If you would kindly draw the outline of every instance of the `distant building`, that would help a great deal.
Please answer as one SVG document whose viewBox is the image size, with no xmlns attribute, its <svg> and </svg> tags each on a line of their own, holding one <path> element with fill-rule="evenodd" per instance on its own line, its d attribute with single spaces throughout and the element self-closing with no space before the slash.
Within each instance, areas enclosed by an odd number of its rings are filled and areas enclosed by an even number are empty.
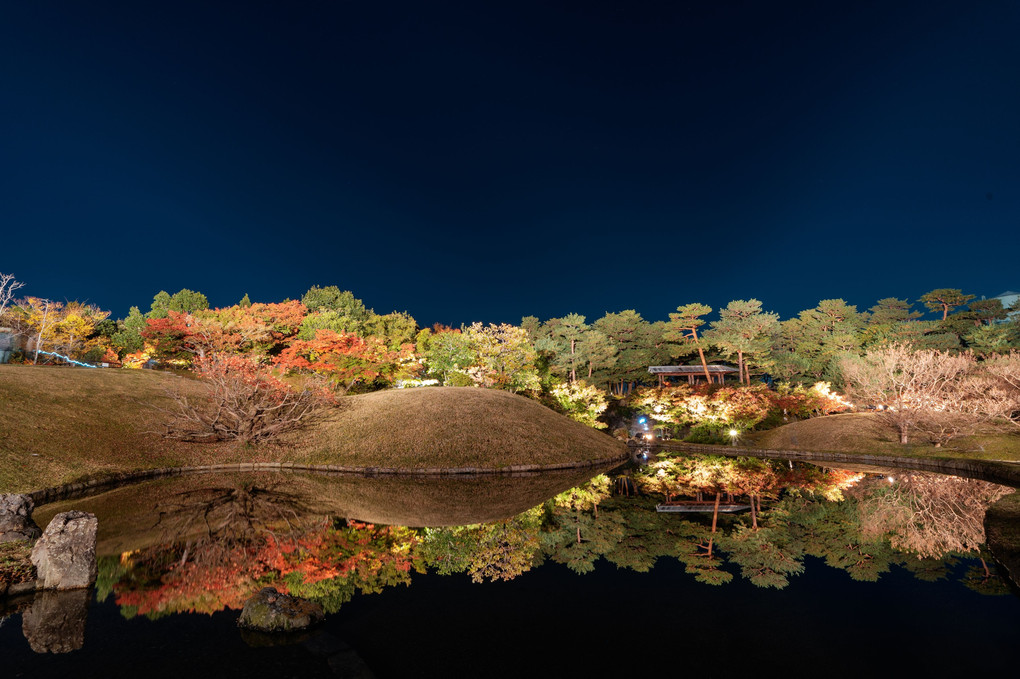
<svg viewBox="0 0 1020 679">
<path fill-rule="evenodd" d="M 1003 307 L 1008 310 L 1010 306 L 1016 303 L 1020 298 L 1020 293 L 1012 291 L 1005 291 L 990 299 L 999 299 Z M 1009 313 L 1008 317 L 1011 319 L 1017 318 L 1020 314 L 1020 310 Z"/>
<path fill-rule="evenodd" d="M 649 366 L 648 372 L 658 377 L 660 387 L 669 383 L 673 377 L 685 378 L 689 384 L 693 384 L 699 379 L 704 380 L 706 376 L 704 367 L 700 365 L 687 365 L 683 366 Z M 709 382 L 723 384 L 725 375 L 738 373 L 738 369 L 730 366 L 717 364 L 708 364 Z"/>
<path fill-rule="evenodd" d="M 14 333 L 13 329 L 4 327 L 0 327 L 0 364 L 8 363 L 11 353 L 21 349 L 20 337 Z"/>
</svg>

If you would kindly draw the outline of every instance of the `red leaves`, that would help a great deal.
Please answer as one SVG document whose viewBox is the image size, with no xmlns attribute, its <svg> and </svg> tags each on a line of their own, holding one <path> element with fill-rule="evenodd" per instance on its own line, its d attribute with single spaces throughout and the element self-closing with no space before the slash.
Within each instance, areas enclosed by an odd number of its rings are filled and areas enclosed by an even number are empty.
<svg viewBox="0 0 1020 679">
<path fill-rule="evenodd" d="M 275 364 L 289 370 L 314 372 L 328 377 L 345 391 L 358 381 L 371 382 L 381 378 L 391 381 L 406 363 L 413 361 L 413 351 L 411 345 L 403 345 L 400 350 L 390 350 L 380 338 L 372 337 L 365 339 L 353 334 L 320 329 L 313 340 L 295 340 L 274 359 Z"/>
</svg>

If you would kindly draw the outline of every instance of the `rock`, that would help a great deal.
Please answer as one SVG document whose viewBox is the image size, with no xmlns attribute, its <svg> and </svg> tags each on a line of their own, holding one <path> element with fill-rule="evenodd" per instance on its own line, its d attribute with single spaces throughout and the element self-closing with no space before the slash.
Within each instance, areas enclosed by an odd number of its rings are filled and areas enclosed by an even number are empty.
<svg viewBox="0 0 1020 679">
<path fill-rule="evenodd" d="M 281 593 L 271 587 L 265 587 L 246 602 L 238 621 L 238 627 L 266 632 L 288 632 L 305 629 L 323 620 L 324 614 L 322 607 L 316 603 Z"/>
<path fill-rule="evenodd" d="M 28 495 L 14 494 L 0 494 L 0 542 L 5 542 L 24 539 L 35 540 L 43 533 L 31 517 L 34 506 L 33 500 Z"/>
<path fill-rule="evenodd" d="M 79 511 L 71 511 L 58 514 L 53 518 L 32 550 L 31 559 L 36 568 L 39 589 L 72 589 L 88 587 L 95 583 L 97 576 L 96 550 L 98 521 L 94 515 Z"/>
<path fill-rule="evenodd" d="M 65 653 L 77 650 L 83 647 L 87 613 L 92 591 L 85 589 L 63 591 L 48 591 L 39 593 L 28 610 L 23 613 L 22 620 L 23 633 L 33 651 L 37 653 Z"/>
</svg>

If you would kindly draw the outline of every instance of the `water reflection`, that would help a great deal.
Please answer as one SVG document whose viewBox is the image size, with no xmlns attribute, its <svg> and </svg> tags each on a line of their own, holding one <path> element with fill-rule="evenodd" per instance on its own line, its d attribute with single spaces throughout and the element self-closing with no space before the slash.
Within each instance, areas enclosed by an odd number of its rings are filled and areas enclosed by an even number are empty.
<svg viewBox="0 0 1020 679">
<path fill-rule="evenodd" d="M 986 507 L 1013 489 L 987 482 L 918 472 L 869 474 L 783 461 L 699 456 L 657 459 L 643 468 L 584 480 L 560 478 L 558 488 L 547 479 L 487 480 L 438 499 L 433 485 L 409 480 L 357 492 L 357 484 L 314 476 L 263 473 L 186 477 L 121 490 L 73 504 L 100 515 L 99 600 L 113 597 L 125 617 L 238 609 L 252 592 L 265 586 L 316 600 L 332 613 L 354 597 L 410 583 L 414 573 L 464 574 L 476 583 L 514 579 L 547 562 L 558 563 L 581 575 L 606 565 L 646 573 L 662 559 L 676 560 L 696 581 L 719 586 L 742 578 L 760 587 L 785 589 L 814 556 L 859 581 L 874 581 L 897 565 L 926 581 L 950 577 L 961 557 L 977 557 L 961 584 L 985 594 L 1008 593 L 985 552 L 983 518 Z M 407 517 L 444 519 L 434 524 L 390 525 L 368 520 L 368 516 L 393 515 L 395 505 Z M 701 503 L 709 511 L 693 514 L 656 511 L 656 506 L 673 502 Z M 741 502 L 749 510 L 729 515 L 713 510 L 722 502 Z M 451 514 L 482 517 L 487 520 L 445 525 Z M 27 612 L 24 631 L 42 629 Z M 494 521 L 492 513 L 513 506 L 519 508 Z M 40 648 L 59 648 L 59 644 L 38 643 Z M 67 648 L 78 637 L 69 630 Z"/>
</svg>

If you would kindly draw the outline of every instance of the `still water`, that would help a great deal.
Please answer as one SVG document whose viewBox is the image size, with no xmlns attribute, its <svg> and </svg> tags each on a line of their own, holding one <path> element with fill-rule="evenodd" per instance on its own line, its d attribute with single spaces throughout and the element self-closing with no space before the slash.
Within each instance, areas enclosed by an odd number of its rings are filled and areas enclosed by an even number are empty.
<svg viewBox="0 0 1020 679">
<path fill-rule="evenodd" d="M 984 543 L 984 510 L 1013 489 L 982 481 L 915 472 L 825 469 L 806 463 L 690 456 L 663 458 L 639 468 L 510 477 L 458 479 L 373 478 L 285 473 L 205 474 L 153 481 L 36 509 L 40 526 L 60 510 L 83 509 L 99 516 L 99 580 L 94 591 L 41 595 L 8 602 L 0 629 L 0 665 L 3 677 L 130 676 L 414 677 L 579 676 L 740 673 L 847 676 L 904 671 L 936 675 L 1015 670 L 1020 636 L 1020 597 L 999 572 Z M 235 625 L 243 600 L 267 584 L 318 601 L 327 610 L 326 622 L 305 636 L 280 640 L 241 633 Z"/>
</svg>

